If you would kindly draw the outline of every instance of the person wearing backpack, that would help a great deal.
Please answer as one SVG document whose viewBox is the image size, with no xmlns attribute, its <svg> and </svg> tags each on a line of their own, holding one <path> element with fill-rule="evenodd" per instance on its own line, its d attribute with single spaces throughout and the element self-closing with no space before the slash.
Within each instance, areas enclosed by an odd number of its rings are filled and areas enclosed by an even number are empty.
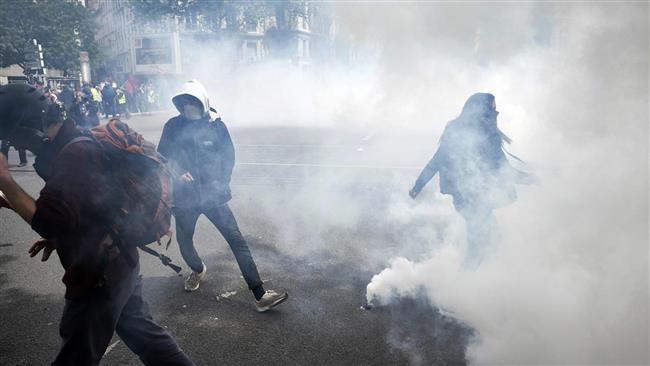
<svg viewBox="0 0 650 366">
<path fill-rule="evenodd" d="M 230 182 L 235 158 L 235 151 L 227 128 L 221 118 L 211 120 L 208 94 L 202 84 L 195 80 L 191 80 L 183 85 L 182 90 L 171 100 L 180 113 L 165 124 L 158 148 L 159 152 L 168 159 L 180 177 L 174 184 L 174 214 L 176 221 L 177 237 L 182 257 L 193 271 L 185 280 L 184 287 L 186 291 L 194 291 L 198 289 L 207 268 L 196 251 L 193 241 L 196 222 L 201 214 L 205 215 L 220 232 L 231 248 L 248 287 L 253 293 L 257 310 L 261 312 L 266 311 L 285 301 L 288 297 L 287 293 L 278 293 L 272 290 L 265 291 L 256 266 L 248 246 L 228 205 L 231 198 Z"/>
<path fill-rule="evenodd" d="M 34 244 L 28 251 L 32 257 L 43 251 L 43 262 L 56 250 L 65 272 L 62 280 L 65 285 L 65 304 L 59 328 L 62 346 L 52 365 L 98 365 L 115 332 L 145 365 L 194 365 L 166 330 L 154 322 L 142 294 L 142 283 L 139 271 L 137 247 L 114 247 L 112 232 L 116 215 L 121 203 L 113 188 L 115 182 L 106 169 L 106 160 L 99 144 L 89 139 L 74 141 L 83 135 L 69 118 L 64 120 L 63 111 L 56 105 L 48 105 L 46 97 L 32 87 L 24 84 L 11 84 L 0 88 L 0 139 L 8 138 L 17 146 L 28 149 L 36 155 L 34 169 L 46 183 L 35 201 L 12 179 L 5 156 L 0 156 L 0 189 L 6 198 L 1 203 L 18 213 L 43 239 Z M 128 263 L 127 256 L 136 260 L 134 265 Z"/>
</svg>

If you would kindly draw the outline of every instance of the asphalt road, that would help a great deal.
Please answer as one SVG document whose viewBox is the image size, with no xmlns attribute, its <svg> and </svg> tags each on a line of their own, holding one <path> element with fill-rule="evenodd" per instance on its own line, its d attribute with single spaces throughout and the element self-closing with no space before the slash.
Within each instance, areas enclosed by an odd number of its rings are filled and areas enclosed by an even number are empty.
<svg viewBox="0 0 650 366">
<path fill-rule="evenodd" d="M 422 215 L 406 222 L 394 219 L 394 201 L 404 199 L 412 182 L 435 149 L 434 131 L 404 132 L 393 126 L 374 131 L 345 127 L 286 127 L 268 126 L 240 127 L 234 122 L 228 124 L 237 150 L 237 161 L 232 184 L 234 198 L 231 205 L 268 288 L 289 291 L 290 299 L 275 310 L 262 314 L 255 313 L 252 295 L 248 292 L 227 244 L 205 218 L 200 218 L 195 237 L 196 246 L 208 268 L 207 276 L 197 292 L 187 293 L 182 290 L 182 280 L 152 257 L 142 255 L 142 271 L 145 296 L 157 321 L 169 329 L 189 356 L 200 365 L 335 365 L 464 364 L 465 347 L 471 338 L 471 330 L 436 311 L 424 301 L 401 300 L 390 306 L 367 311 L 360 308 L 365 299 L 365 287 L 373 275 L 385 268 L 390 258 L 401 254 L 415 259 L 429 251 L 429 238 L 415 236 L 418 227 L 440 225 L 436 218 Z M 37 236 L 9 210 L 0 210 L 0 363 L 4 365 L 43 365 L 52 361 L 59 347 L 58 324 L 63 305 L 62 269 L 55 255 L 46 263 L 28 257 L 27 250 Z M 167 115 L 163 113 L 149 116 L 133 116 L 128 124 L 156 143 Z M 138 365 L 138 358 L 115 336 L 103 361 L 106 365 Z M 30 168 L 13 167 L 15 179 L 34 197 L 43 184 Z M 186 269 L 175 244 L 166 253 Z M 17 154 L 12 150 L 9 163 L 17 164 Z"/>
</svg>

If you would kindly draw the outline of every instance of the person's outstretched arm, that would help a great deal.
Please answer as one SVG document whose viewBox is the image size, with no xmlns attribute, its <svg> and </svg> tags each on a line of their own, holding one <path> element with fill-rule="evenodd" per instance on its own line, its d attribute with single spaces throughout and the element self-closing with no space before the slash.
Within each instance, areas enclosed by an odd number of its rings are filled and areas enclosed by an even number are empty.
<svg viewBox="0 0 650 366">
<path fill-rule="evenodd" d="M 409 192 L 410 197 L 414 199 L 426 185 L 437 173 L 439 169 L 439 163 L 440 149 L 438 149 L 432 158 L 427 164 L 420 174 L 415 183 L 413 188 Z"/>
</svg>

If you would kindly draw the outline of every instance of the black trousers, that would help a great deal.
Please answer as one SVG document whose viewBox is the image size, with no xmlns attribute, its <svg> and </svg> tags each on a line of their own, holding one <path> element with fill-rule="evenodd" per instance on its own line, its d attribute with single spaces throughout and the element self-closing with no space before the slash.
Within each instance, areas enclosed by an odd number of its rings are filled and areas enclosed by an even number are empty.
<svg viewBox="0 0 650 366">
<path fill-rule="evenodd" d="M 8 156 L 10 145 L 8 141 L 4 140 L 3 141 L 0 150 L 3 155 L 8 158 Z M 26 150 L 24 149 L 17 149 L 19 154 L 20 163 L 22 164 L 26 164 L 27 163 Z"/>
<path fill-rule="evenodd" d="M 73 366 L 98 365 L 115 331 L 126 346 L 136 354 L 145 365 L 189 366 L 194 364 L 183 352 L 168 332 L 153 321 L 147 304 L 142 297 L 142 286 L 138 267 L 117 283 L 107 283 L 106 288 L 97 291 L 91 296 L 73 300 L 67 299 L 60 325 L 60 334 L 62 338 L 62 347 L 53 365 L 68 365 Z"/>
<path fill-rule="evenodd" d="M 254 289 L 263 284 L 260 278 L 257 268 L 247 244 L 240 231 L 234 215 L 227 204 L 202 207 L 180 208 L 176 207 L 174 211 L 176 221 L 177 237 L 181 253 L 183 258 L 189 267 L 194 271 L 199 272 L 203 269 L 202 265 L 203 263 L 194 246 L 193 239 L 196 223 L 200 215 L 204 214 L 220 232 L 231 248 L 240 269 L 249 289 Z"/>
<path fill-rule="evenodd" d="M 459 195 L 453 195 L 453 201 L 455 208 L 464 218 L 466 223 L 467 241 L 467 250 L 462 267 L 469 270 L 474 270 L 478 268 L 490 249 L 497 243 L 499 236 L 499 232 L 493 212 L 494 209 L 480 199 L 468 199 Z"/>
</svg>

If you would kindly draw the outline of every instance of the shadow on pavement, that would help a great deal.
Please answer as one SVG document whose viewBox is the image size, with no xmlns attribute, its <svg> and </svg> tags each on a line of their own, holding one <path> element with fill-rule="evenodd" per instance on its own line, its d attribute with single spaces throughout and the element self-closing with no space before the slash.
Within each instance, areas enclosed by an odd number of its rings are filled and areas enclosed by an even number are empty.
<svg viewBox="0 0 650 366">
<path fill-rule="evenodd" d="M 35 294 L 16 287 L 8 287 L 8 275 L 6 271 L 6 264 L 17 259 L 16 257 L 7 255 L 0 255 L 0 313 L 2 317 L 2 330 L 0 334 L 0 353 L 3 365 L 41 365 L 48 364 L 55 358 L 59 348 L 58 326 L 63 306 L 63 298 Z"/>
</svg>

